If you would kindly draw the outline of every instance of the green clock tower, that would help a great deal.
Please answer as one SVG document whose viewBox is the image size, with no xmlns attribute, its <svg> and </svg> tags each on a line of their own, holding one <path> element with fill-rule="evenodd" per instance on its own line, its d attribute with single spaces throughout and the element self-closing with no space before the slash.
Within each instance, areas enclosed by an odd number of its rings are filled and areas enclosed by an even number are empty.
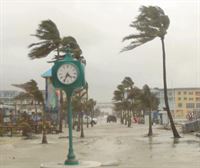
<svg viewBox="0 0 200 168">
<path fill-rule="evenodd" d="M 68 48 L 66 52 L 66 54 L 62 60 L 57 60 L 54 64 L 52 68 L 52 82 L 54 87 L 65 91 L 67 98 L 67 106 L 68 118 L 69 138 L 69 146 L 67 158 L 64 164 L 67 165 L 76 165 L 80 163 L 76 160 L 75 155 L 73 149 L 72 130 L 72 115 L 71 100 L 74 90 L 78 89 L 85 86 L 85 78 L 84 65 L 78 60 L 72 57 L 72 54 L 69 48 Z"/>
</svg>

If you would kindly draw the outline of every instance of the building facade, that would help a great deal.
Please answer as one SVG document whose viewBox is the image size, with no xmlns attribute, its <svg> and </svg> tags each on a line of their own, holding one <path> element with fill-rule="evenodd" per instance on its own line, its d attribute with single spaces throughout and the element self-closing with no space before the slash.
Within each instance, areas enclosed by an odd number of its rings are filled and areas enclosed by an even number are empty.
<svg viewBox="0 0 200 168">
<path fill-rule="evenodd" d="M 29 98 L 21 100 L 15 100 L 14 98 L 20 94 L 21 93 L 20 91 L 12 90 L 0 90 L 0 104 L 1 104 L 0 108 L 5 107 L 9 110 L 7 111 L 14 110 L 16 112 L 18 111 L 23 112 L 25 111 L 29 113 L 30 114 L 35 111 L 36 107 L 38 110 L 38 112 L 41 112 L 43 107 L 42 106 L 42 105 L 36 102 L 36 103 L 31 99 Z M 45 94 L 44 90 L 43 92 L 42 90 L 43 95 Z"/>
<path fill-rule="evenodd" d="M 188 119 L 200 117 L 200 88 L 174 88 L 172 89 L 168 89 L 168 100 L 170 108 L 172 114 L 175 119 Z M 159 109 L 160 110 L 162 111 L 165 106 L 164 97 L 164 90 L 162 89 L 156 88 L 152 90 L 160 100 Z"/>
<path fill-rule="evenodd" d="M 8 105 L 13 105 L 14 103 L 14 97 L 15 97 L 21 92 L 14 90 L 0 90 L 0 100 L 1 104 Z"/>
</svg>

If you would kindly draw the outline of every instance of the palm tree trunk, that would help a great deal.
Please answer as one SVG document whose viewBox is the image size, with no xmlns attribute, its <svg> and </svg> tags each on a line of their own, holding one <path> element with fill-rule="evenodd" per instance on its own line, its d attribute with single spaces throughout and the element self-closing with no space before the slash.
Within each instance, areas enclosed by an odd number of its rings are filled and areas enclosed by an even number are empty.
<svg viewBox="0 0 200 168">
<path fill-rule="evenodd" d="M 121 113 L 120 119 L 122 125 L 123 123 L 123 111 L 121 111 L 121 112 L 120 115 Z"/>
<path fill-rule="evenodd" d="M 150 108 L 149 115 L 149 129 L 148 136 L 152 136 L 153 135 L 152 126 L 152 119 L 151 114 L 151 110 Z"/>
<path fill-rule="evenodd" d="M 129 124 L 128 123 L 128 113 L 129 112 L 125 111 L 125 125 Z"/>
<path fill-rule="evenodd" d="M 89 123 L 88 116 L 90 115 L 87 115 L 87 128 L 89 128 Z"/>
<path fill-rule="evenodd" d="M 84 134 L 83 121 L 83 112 L 81 112 L 81 133 L 80 137 L 83 138 L 84 138 Z"/>
<path fill-rule="evenodd" d="M 131 127 L 131 115 L 129 109 L 127 113 L 128 113 L 128 127 Z"/>
<path fill-rule="evenodd" d="M 81 125 L 80 127 L 81 123 L 81 114 L 80 113 L 82 112 L 78 112 L 78 117 L 77 130 L 75 131 L 79 132 L 81 128 L 80 129 Z"/>
<path fill-rule="evenodd" d="M 60 117 L 59 124 L 59 132 L 62 132 L 62 128 L 63 116 L 63 106 L 64 108 L 63 99 L 63 93 L 61 89 L 60 91 L 60 111 L 59 115 L 60 113 L 59 119 Z"/>
<path fill-rule="evenodd" d="M 175 126 L 170 110 L 168 102 L 167 86 L 166 73 L 166 59 L 165 61 L 166 57 L 165 52 L 164 37 L 162 37 L 161 40 L 162 44 L 163 60 L 163 75 L 164 91 L 164 96 L 165 104 L 167 112 L 170 122 L 170 123 L 174 137 L 175 138 L 180 138 L 180 136 Z"/>
<path fill-rule="evenodd" d="M 35 125 L 36 123 L 35 128 L 35 132 L 37 135 L 38 131 L 38 115 L 36 102 L 34 99 L 34 105 L 36 117 L 36 121 Z M 39 132 L 40 132 L 40 131 L 39 130 Z"/>
<path fill-rule="evenodd" d="M 90 122 L 92 128 L 94 125 L 93 121 L 92 123 L 94 116 L 94 106 L 92 107 L 91 116 L 91 124 Z"/>
<path fill-rule="evenodd" d="M 125 116 L 124 118 L 125 115 L 123 109 L 122 111 L 122 124 L 124 124 L 124 120 Z"/>
<path fill-rule="evenodd" d="M 46 124 L 46 119 L 45 106 L 43 102 L 42 106 L 43 104 L 43 123 L 42 121 L 43 125 L 42 138 L 42 144 L 47 144 L 48 143 L 47 140 L 46 131 L 46 127 L 45 122 Z"/>
<path fill-rule="evenodd" d="M 72 118 L 73 124 L 72 129 L 75 130 L 75 118 L 74 114 Z"/>
<path fill-rule="evenodd" d="M 59 119 L 60 117 L 59 124 L 59 132 L 63 132 L 62 131 L 63 122 L 62 124 L 63 121 L 63 112 L 64 106 L 63 102 L 64 104 L 63 97 L 63 93 L 61 89 L 60 91 L 60 114 Z M 57 53 L 58 59 L 60 57 L 60 53 L 59 44 L 57 47 Z"/>
</svg>

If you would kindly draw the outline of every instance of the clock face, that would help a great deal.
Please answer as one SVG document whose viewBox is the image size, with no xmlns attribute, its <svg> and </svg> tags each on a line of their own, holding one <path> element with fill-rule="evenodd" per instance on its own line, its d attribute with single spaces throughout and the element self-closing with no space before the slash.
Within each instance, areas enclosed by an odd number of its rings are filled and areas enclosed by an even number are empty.
<svg viewBox="0 0 200 168">
<path fill-rule="evenodd" d="M 63 84 L 71 84 L 76 81 L 76 80 L 78 76 L 78 72 L 77 67 L 73 64 L 64 64 L 60 66 L 57 71 L 57 77 L 59 81 Z"/>
</svg>

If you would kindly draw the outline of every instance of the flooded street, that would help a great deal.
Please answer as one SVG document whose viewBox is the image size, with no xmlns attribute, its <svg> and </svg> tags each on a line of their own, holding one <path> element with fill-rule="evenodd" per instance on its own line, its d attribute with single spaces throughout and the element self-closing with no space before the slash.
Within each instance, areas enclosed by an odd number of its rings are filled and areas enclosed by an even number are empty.
<svg viewBox="0 0 200 168">
<path fill-rule="evenodd" d="M 103 124 L 99 124 L 92 128 L 85 128 L 85 138 L 83 139 L 79 138 L 80 133 L 75 131 L 73 132 L 74 138 L 74 150 L 77 159 L 88 161 L 97 161 L 104 164 L 100 167 L 111 168 L 117 167 L 122 168 L 194 168 L 200 168 L 200 138 L 194 136 L 193 134 L 189 135 L 182 135 L 182 138 L 178 140 L 173 140 L 171 131 L 160 129 L 159 126 L 153 126 L 154 137 L 150 138 L 145 136 L 148 130 L 148 127 L 144 125 L 133 124 L 131 128 L 127 128 L 125 125 L 110 123 L 112 124 Z M 50 162 L 64 162 L 68 149 L 67 132 L 57 135 L 48 135 L 49 144 L 45 145 L 40 144 L 42 138 L 39 136 L 32 140 L 24 140 L 20 137 L 0 137 L 0 168 L 39 168 L 41 163 Z"/>
</svg>

